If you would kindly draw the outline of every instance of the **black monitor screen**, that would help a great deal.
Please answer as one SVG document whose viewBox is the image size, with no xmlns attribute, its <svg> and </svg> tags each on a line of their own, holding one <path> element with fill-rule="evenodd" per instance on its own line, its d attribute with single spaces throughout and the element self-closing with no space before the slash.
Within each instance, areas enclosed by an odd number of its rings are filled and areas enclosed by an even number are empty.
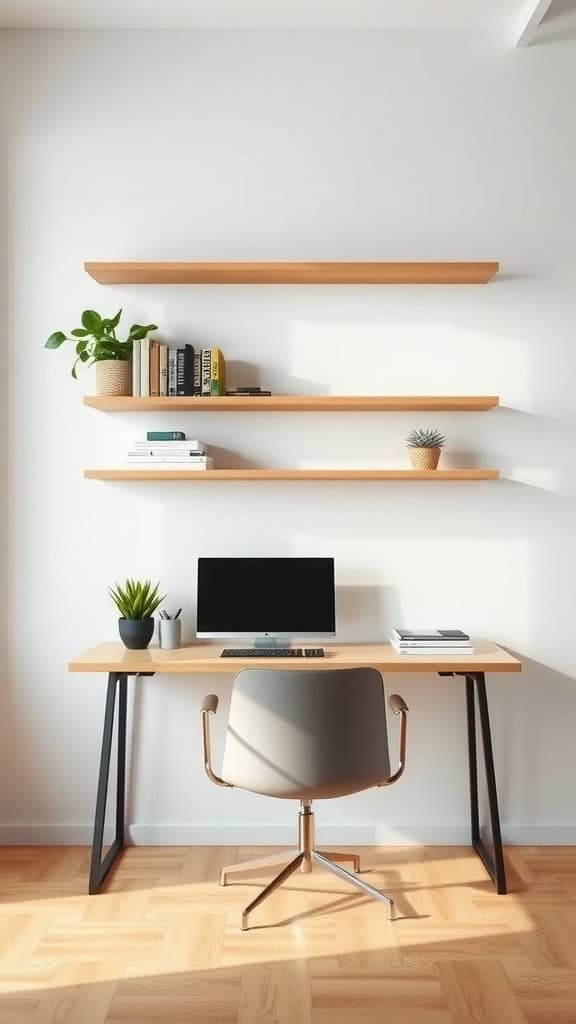
<svg viewBox="0 0 576 1024">
<path fill-rule="evenodd" d="M 327 635 L 335 633 L 334 559 L 330 558 L 239 558 L 198 558 L 197 631 L 199 635 L 222 636 L 271 634 L 276 636 Z"/>
</svg>

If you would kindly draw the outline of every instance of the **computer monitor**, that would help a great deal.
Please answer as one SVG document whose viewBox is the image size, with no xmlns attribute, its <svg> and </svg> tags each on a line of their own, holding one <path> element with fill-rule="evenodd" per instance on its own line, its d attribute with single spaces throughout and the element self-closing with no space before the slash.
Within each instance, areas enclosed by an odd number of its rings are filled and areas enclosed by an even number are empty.
<svg viewBox="0 0 576 1024">
<path fill-rule="evenodd" d="M 201 638 L 224 638 L 233 637 L 252 638 L 257 646 L 271 646 L 295 637 L 335 637 L 335 604 L 334 559 L 324 557 L 202 557 L 198 561 L 197 614 L 197 635 Z"/>
</svg>

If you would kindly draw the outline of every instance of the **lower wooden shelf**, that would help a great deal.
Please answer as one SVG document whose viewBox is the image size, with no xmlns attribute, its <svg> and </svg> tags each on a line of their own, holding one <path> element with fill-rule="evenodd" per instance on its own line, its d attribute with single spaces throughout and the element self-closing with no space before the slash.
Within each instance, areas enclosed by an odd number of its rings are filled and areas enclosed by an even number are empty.
<svg viewBox="0 0 576 1024">
<path fill-rule="evenodd" d="M 282 468 L 258 469 L 220 469 L 203 471 L 180 469 L 154 470 L 138 469 L 88 469 L 84 471 L 84 478 L 105 481 L 119 480 L 124 481 L 192 481 L 196 482 L 219 481 L 271 481 L 294 480 L 364 480 L 447 481 L 477 481 L 499 479 L 498 469 L 445 469 L 429 471 L 418 471 L 407 469 L 286 469 Z"/>
</svg>

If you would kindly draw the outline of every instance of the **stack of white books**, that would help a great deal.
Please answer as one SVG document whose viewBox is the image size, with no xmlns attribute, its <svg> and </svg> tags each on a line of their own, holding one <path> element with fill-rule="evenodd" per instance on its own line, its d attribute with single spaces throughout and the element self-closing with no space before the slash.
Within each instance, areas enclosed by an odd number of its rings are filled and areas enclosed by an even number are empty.
<svg viewBox="0 0 576 1024">
<path fill-rule="evenodd" d="M 416 656 L 421 655 L 469 655 L 475 652 L 469 635 L 461 630 L 457 629 L 431 629 L 411 630 L 396 628 L 392 631 L 390 642 L 394 650 L 400 655 Z"/>
<path fill-rule="evenodd" d="M 208 453 L 208 446 L 202 442 L 197 440 L 185 439 L 187 440 L 174 440 L 134 441 L 134 447 L 128 452 L 126 465 L 133 469 L 139 468 L 164 470 L 173 469 L 181 469 L 203 471 L 213 468 L 214 460 Z"/>
</svg>

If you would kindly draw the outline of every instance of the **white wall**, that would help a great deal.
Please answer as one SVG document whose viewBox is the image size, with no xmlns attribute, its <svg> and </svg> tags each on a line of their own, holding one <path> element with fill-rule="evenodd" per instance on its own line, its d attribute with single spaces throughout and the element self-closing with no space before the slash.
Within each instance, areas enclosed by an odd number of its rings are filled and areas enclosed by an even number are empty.
<svg viewBox="0 0 576 1024">
<path fill-rule="evenodd" d="M 128 574 L 159 578 L 193 636 L 197 553 L 334 554 L 337 560 L 340 638 L 383 640 L 393 623 L 454 622 L 507 645 L 527 660 L 523 677 L 494 676 L 489 683 L 504 832 L 509 841 L 576 841 L 572 756 L 576 701 L 573 649 L 574 510 L 575 228 L 574 43 L 510 52 L 479 33 L 29 33 L 0 36 L 7 171 L 7 235 L 9 451 L 9 668 L 3 676 L 4 765 L 1 838 L 14 841 L 89 840 L 104 697 L 103 678 L 66 674 L 67 659 L 117 630 L 106 585 Z M 94 385 L 70 380 L 69 354 L 44 352 L 42 342 L 53 329 L 73 327 L 85 306 L 158 323 L 166 340 L 221 345 L 228 359 L 259 367 L 262 382 L 279 391 L 319 393 L 500 393 L 504 409 L 483 415 L 237 416 L 108 416 L 82 408 L 81 395 Z M 204 692 L 219 691 L 225 717 L 230 678 L 149 679 L 136 684 L 130 814 L 136 841 L 228 842 L 285 841 L 293 835 L 294 808 L 263 798 L 211 788 L 201 769 L 199 707 Z M 459 681 L 405 676 L 388 680 L 412 705 L 409 768 L 398 787 L 325 804 L 319 824 L 331 841 L 466 841 L 468 822 L 463 690 Z M 413 425 L 438 425 L 450 435 L 445 464 L 500 465 L 504 480 L 485 484 L 102 484 L 82 480 L 82 468 L 119 462 L 129 441 L 148 427 L 182 427 L 221 448 L 222 465 L 404 464 L 403 436 Z M 99 287 L 83 273 L 84 259 L 499 258 L 504 272 L 486 288 L 218 288 Z"/>
</svg>

